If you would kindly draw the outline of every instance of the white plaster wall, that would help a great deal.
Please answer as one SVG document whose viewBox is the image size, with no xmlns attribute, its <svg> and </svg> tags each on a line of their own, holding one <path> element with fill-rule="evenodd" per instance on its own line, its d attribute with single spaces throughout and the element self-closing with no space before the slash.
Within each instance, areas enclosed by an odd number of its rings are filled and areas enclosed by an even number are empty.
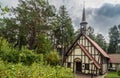
<svg viewBox="0 0 120 78">
<path fill-rule="evenodd" d="M 101 65 L 103 66 L 103 74 L 107 72 L 107 64 L 106 64 Z"/>
</svg>

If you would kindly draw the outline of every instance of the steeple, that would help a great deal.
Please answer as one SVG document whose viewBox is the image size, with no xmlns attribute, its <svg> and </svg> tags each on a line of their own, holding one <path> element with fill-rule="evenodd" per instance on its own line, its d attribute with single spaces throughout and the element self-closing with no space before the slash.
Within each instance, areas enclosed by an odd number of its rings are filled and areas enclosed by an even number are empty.
<svg viewBox="0 0 120 78">
<path fill-rule="evenodd" d="M 86 20 L 85 7 L 85 3 L 84 1 L 83 11 L 82 18 L 82 22 L 80 23 L 81 27 L 80 31 L 82 31 L 80 32 L 86 35 L 87 33 L 87 26 L 88 22 L 87 24 Z"/>
<path fill-rule="evenodd" d="M 86 21 L 85 10 L 85 4 L 83 8 L 82 20 L 82 21 Z"/>
</svg>

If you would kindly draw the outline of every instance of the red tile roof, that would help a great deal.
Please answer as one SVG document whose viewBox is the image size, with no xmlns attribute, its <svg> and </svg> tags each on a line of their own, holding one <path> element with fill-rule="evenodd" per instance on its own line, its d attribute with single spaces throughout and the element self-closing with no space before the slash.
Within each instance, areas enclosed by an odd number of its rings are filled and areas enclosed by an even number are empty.
<svg viewBox="0 0 120 78">
<path fill-rule="evenodd" d="M 99 69 L 101 68 L 97 61 L 96 61 L 88 51 L 83 45 L 79 45 L 78 43 L 79 46 L 86 55 L 87 57 L 88 55 L 88 57 L 92 62 L 93 60 L 94 65 Z"/>
<path fill-rule="evenodd" d="M 108 54 L 110 58 L 110 61 L 108 62 L 113 63 L 120 63 L 120 54 Z"/>
<path fill-rule="evenodd" d="M 86 35 L 83 36 L 96 48 L 104 57 L 110 58 L 109 57 L 108 55 L 98 44 L 89 37 Z"/>
</svg>

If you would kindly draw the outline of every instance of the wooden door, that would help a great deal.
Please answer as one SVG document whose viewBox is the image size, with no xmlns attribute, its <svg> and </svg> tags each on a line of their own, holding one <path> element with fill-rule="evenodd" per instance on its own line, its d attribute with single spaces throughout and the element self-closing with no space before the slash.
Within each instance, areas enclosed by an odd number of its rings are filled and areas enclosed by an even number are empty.
<svg viewBox="0 0 120 78">
<path fill-rule="evenodd" d="M 80 62 L 76 62 L 76 72 L 82 72 L 82 63 Z"/>
</svg>

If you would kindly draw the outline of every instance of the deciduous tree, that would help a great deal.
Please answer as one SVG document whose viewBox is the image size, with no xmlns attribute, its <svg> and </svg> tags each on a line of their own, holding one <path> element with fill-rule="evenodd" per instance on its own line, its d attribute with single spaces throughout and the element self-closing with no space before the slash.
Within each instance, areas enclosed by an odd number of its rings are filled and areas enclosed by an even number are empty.
<svg viewBox="0 0 120 78">
<path fill-rule="evenodd" d="M 119 45 L 117 44 L 120 44 L 120 25 L 116 26 L 116 25 L 112 27 L 111 27 L 109 31 L 109 38 L 110 38 L 108 50 L 109 53 L 118 53 L 119 52 L 120 54 L 120 50 L 117 50 Z"/>
</svg>

